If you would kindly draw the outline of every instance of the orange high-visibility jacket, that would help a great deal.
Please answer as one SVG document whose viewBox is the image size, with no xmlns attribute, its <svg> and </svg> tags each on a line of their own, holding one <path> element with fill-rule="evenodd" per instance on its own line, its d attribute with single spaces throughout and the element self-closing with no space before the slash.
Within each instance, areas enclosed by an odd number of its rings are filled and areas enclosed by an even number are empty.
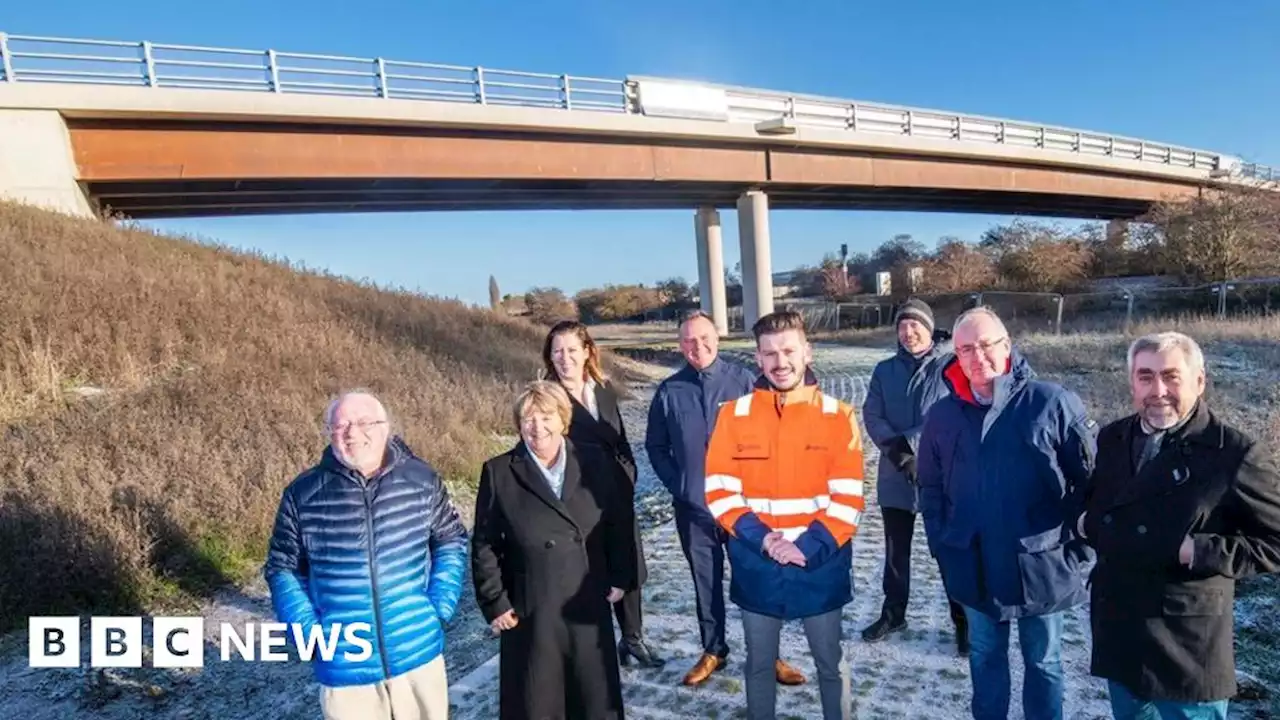
<svg viewBox="0 0 1280 720">
<path fill-rule="evenodd" d="M 814 384 L 806 384 L 785 394 L 765 386 L 721 406 L 706 457 L 706 500 L 709 511 L 730 535 L 728 551 L 732 569 L 731 600 L 747 610 L 779 617 L 806 617 L 840 607 L 851 599 L 850 571 L 852 562 L 851 542 L 865 509 L 862 437 L 853 407 L 823 393 Z M 780 565 L 763 553 L 763 537 L 775 530 L 796 544 L 806 558 L 806 566 Z"/>
</svg>

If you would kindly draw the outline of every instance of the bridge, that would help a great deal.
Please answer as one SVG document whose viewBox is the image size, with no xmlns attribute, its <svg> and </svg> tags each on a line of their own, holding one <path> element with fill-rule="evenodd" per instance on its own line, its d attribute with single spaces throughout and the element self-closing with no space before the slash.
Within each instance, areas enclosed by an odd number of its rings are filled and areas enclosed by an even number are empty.
<svg viewBox="0 0 1280 720">
<path fill-rule="evenodd" d="M 1107 134 L 997 118 L 652 77 L 609 79 L 391 60 L 222 48 L 0 34 L 0 195 L 84 215 L 106 210 L 135 218 L 275 213 L 509 209 L 694 208 L 701 296 L 723 332 L 727 327 L 719 209 L 737 208 L 744 282 L 744 318 L 748 324 L 773 309 L 768 208 L 858 208 L 975 212 L 1123 220 L 1137 217 L 1158 200 L 1192 196 L 1211 186 L 1277 183 L 1280 173 L 1229 155 Z"/>
</svg>

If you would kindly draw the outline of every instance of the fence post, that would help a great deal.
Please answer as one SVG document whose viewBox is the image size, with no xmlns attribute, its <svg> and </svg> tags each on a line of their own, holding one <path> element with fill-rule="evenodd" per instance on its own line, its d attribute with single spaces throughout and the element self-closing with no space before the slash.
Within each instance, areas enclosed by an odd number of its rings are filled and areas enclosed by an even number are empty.
<svg viewBox="0 0 1280 720">
<path fill-rule="evenodd" d="M 1054 298 L 1056 305 L 1055 334 L 1061 335 L 1061 329 L 1064 304 L 1064 299 L 1061 294 L 1057 294 Z"/>
<path fill-rule="evenodd" d="M 271 88 L 271 92 L 281 93 L 280 87 L 278 61 L 275 50 L 267 50 L 267 56 L 269 79 Z"/>
<path fill-rule="evenodd" d="M 1125 336 L 1126 335 L 1130 334 L 1133 317 L 1133 312 L 1135 301 L 1135 297 L 1131 291 L 1125 290 L 1123 294 L 1126 300 L 1126 315 L 1124 329 Z"/>
<path fill-rule="evenodd" d="M 8 37 L 6 33 L 0 32 L 0 69 L 3 73 L 3 80 L 7 82 L 16 82 L 13 69 L 11 55 L 8 46 Z"/>
<path fill-rule="evenodd" d="M 146 71 L 146 85 L 149 87 L 157 87 L 159 84 L 156 74 L 152 45 L 150 41 L 142 41 L 142 48 Z"/>
<path fill-rule="evenodd" d="M 378 93 L 381 98 L 390 98 L 389 81 L 387 75 L 385 63 L 384 59 L 380 57 L 376 59 L 376 67 L 378 87 Z"/>
<path fill-rule="evenodd" d="M 482 67 L 476 66 L 475 71 L 476 97 L 479 104 L 487 104 L 486 100 L 486 96 L 484 76 L 484 71 Z"/>
<path fill-rule="evenodd" d="M 563 105 L 564 109 L 568 110 L 572 109 L 571 96 L 571 82 L 569 74 L 564 74 L 560 76 L 563 98 Z"/>
</svg>

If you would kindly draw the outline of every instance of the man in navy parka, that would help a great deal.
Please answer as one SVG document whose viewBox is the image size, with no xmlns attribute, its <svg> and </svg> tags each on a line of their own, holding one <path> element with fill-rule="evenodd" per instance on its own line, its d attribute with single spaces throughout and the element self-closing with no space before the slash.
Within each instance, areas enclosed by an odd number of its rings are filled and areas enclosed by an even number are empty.
<svg viewBox="0 0 1280 720">
<path fill-rule="evenodd" d="M 1010 697 L 1008 641 L 1011 624 L 1016 621 L 1024 664 L 1023 709 L 1026 720 L 1060 720 L 1062 716 L 1063 674 L 1060 657 L 1064 611 L 1087 601 L 1086 581 L 1095 556 L 1073 528 L 1094 463 L 1097 428 L 1077 395 L 1055 383 L 1036 379 L 1029 362 L 1014 348 L 1002 320 L 987 307 L 966 310 L 956 321 L 953 337 L 955 357 L 942 372 L 951 394 L 935 403 L 927 414 L 921 434 L 918 464 L 921 508 L 931 553 L 937 558 L 950 597 L 965 607 L 971 644 L 972 713 L 975 720 L 1007 719 Z"/>
</svg>

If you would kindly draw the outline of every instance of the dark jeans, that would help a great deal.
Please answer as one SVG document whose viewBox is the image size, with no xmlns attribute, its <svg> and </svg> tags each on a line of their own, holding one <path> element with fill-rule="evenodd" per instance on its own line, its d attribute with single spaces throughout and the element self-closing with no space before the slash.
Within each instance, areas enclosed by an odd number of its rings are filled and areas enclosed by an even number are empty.
<svg viewBox="0 0 1280 720">
<path fill-rule="evenodd" d="M 882 613 L 896 625 L 905 619 L 910 590 L 910 566 L 912 542 L 916 521 L 916 513 L 896 508 L 883 507 L 882 512 L 885 540 L 885 556 L 883 578 L 884 603 Z M 966 627 L 964 607 L 948 598 L 950 617 L 958 630 Z"/>
<path fill-rule="evenodd" d="M 1011 682 L 1008 649 L 1010 629 L 1013 622 L 1017 622 L 1020 647 L 1024 665 L 1023 692 L 1023 717 L 1027 720 L 1062 720 L 1064 683 L 1060 652 L 1064 616 L 1062 612 L 1002 622 L 966 606 L 971 647 L 969 662 L 973 693 L 971 707 L 974 720 L 1007 720 L 1011 693 Z"/>
<path fill-rule="evenodd" d="M 726 636 L 726 621 L 724 587 L 724 571 L 725 563 L 723 531 L 717 526 L 708 514 L 699 514 L 676 502 L 674 520 L 683 551 L 691 571 L 695 594 L 697 615 L 703 652 L 725 658 L 729 652 Z"/>
<path fill-rule="evenodd" d="M 1136 697 L 1124 686 L 1115 682 L 1109 682 L 1108 686 L 1112 710 L 1115 720 L 1226 720 L 1229 702 L 1227 699 L 1210 702 L 1182 702 L 1159 700 L 1143 700 Z"/>
<path fill-rule="evenodd" d="M 747 654 L 744 671 L 748 720 L 775 720 L 777 684 L 775 665 L 778 658 L 780 633 L 784 620 L 741 610 Z M 817 671 L 823 720 L 843 720 L 850 705 L 847 676 L 841 673 L 841 624 L 842 608 L 803 619 L 803 627 Z"/>
</svg>

